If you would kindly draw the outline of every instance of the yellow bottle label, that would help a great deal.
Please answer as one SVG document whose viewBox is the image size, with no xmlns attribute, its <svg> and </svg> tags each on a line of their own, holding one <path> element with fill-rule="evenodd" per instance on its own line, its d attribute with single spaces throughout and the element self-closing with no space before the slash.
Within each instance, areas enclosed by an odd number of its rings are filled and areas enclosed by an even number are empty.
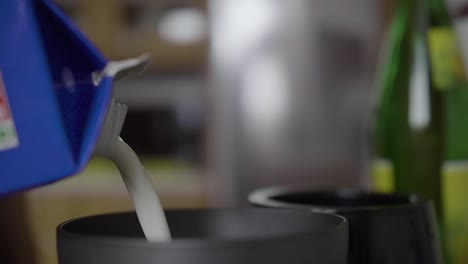
<svg viewBox="0 0 468 264">
<path fill-rule="evenodd" d="M 432 80 L 436 89 L 443 91 L 449 90 L 459 86 L 461 84 L 466 82 L 464 71 L 464 67 L 461 56 L 459 52 L 458 43 L 454 31 L 447 28 L 440 27 L 438 28 L 432 28 L 428 33 L 428 37 L 430 61 L 432 76 Z"/>
<path fill-rule="evenodd" d="M 449 253 L 453 263 L 468 263 L 468 205 L 467 201 L 468 195 L 468 161 L 458 161 L 456 162 L 447 162 L 443 168 L 443 188 L 444 214 L 446 226 L 445 227 L 445 231 Z"/>
<path fill-rule="evenodd" d="M 445 229 L 444 231 L 449 257 L 453 263 L 468 263 L 468 160 L 464 161 L 453 161 L 447 162 L 443 165 L 442 182 L 442 187 Z M 393 166 L 390 160 L 378 159 L 372 163 L 371 173 L 374 190 L 381 192 L 390 192 L 394 191 Z"/>
<path fill-rule="evenodd" d="M 387 193 L 391 192 L 394 190 L 393 167 L 391 161 L 383 159 L 376 159 L 372 164 L 371 168 L 371 172 L 373 185 L 373 189 L 378 192 Z"/>
</svg>

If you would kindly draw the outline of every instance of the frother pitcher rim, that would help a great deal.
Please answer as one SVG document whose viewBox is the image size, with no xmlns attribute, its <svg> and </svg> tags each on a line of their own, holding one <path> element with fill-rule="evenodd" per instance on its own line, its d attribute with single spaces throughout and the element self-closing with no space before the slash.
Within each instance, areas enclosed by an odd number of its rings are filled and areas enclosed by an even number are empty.
<svg viewBox="0 0 468 264">
<path fill-rule="evenodd" d="M 322 227 L 318 228 L 310 228 L 282 234 L 277 234 L 265 237 L 257 236 L 238 238 L 216 238 L 212 237 L 208 238 L 201 237 L 185 238 L 175 238 L 170 242 L 155 242 L 149 243 L 142 237 L 108 237 L 97 234 L 82 234 L 69 229 L 69 225 L 77 221 L 90 220 L 101 217 L 134 214 L 134 211 L 99 214 L 81 217 L 66 221 L 60 224 L 57 228 L 57 235 L 63 238 L 84 242 L 89 241 L 90 243 L 103 245 L 142 248 L 177 248 L 208 247 L 224 247 L 228 245 L 234 246 L 245 243 L 261 243 L 267 241 L 279 240 L 302 237 L 325 235 L 333 230 L 338 230 L 348 227 L 348 221 L 343 216 L 318 212 L 313 215 L 308 212 L 293 210 L 284 210 L 285 214 L 292 214 L 297 215 L 301 214 L 313 217 L 321 217 L 329 221 L 334 219 L 333 223 L 328 224 L 327 228 Z M 166 212 L 217 212 L 221 211 L 225 212 L 229 211 L 256 212 L 270 212 L 274 214 L 280 214 L 283 210 L 279 211 L 275 209 L 259 208 L 226 208 L 180 209 L 168 209 Z"/>
</svg>

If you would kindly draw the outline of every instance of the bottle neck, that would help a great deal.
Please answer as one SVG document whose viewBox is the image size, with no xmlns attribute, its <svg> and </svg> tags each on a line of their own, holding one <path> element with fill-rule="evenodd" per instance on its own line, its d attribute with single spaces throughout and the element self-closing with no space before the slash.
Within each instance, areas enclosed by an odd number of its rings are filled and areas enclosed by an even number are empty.
<svg viewBox="0 0 468 264">
<path fill-rule="evenodd" d="M 452 22 L 451 17 L 446 4 L 444 0 L 429 0 L 429 7 L 431 22 L 431 26 L 444 27 L 448 27 L 452 26 Z"/>
</svg>

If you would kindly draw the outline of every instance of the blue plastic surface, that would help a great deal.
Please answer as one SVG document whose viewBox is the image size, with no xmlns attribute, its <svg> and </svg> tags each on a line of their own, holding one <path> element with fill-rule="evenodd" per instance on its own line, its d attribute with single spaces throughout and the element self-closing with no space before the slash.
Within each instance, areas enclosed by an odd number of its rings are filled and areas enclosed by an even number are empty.
<svg viewBox="0 0 468 264">
<path fill-rule="evenodd" d="M 86 165 L 91 156 L 104 121 L 111 94 L 113 82 L 112 78 L 106 77 L 97 86 L 93 84 L 92 73 L 103 69 L 108 62 L 65 16 L 50 1 L 40 0 L 6 0 L 0 2 L 0 71 L 16 130 L 19 143 L 15 148 L 0 150 L 0 195 L 6 194 L 46 184 L 76 173 Z"/>
</svg>

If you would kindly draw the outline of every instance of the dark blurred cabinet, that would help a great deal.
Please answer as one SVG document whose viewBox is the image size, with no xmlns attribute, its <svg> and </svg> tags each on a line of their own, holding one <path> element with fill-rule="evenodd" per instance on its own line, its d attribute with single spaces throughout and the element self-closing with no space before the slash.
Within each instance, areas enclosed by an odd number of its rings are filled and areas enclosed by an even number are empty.
<svg viewBox="0 0 468 264">
<path fill-rule="evenodd" d="M 174 72 L 199 72 L 206 60 L 208 45 L 208 36 L 204 36 L 195 42 L 187 43 L 175 43 L 162 37 L 157 27 L 163 17 L 179 9 L 197 11 L 207 19 L 207 5 L 206 0 L 160 0 L 156 1 L 148 0 L 56 0 L 55 2 L 69 15 L 107 57 L 117 60 L 132 57 L 148 52 L 153 54 L 154 59 L 148 71 L 161 73 Z"/>
</svg>

